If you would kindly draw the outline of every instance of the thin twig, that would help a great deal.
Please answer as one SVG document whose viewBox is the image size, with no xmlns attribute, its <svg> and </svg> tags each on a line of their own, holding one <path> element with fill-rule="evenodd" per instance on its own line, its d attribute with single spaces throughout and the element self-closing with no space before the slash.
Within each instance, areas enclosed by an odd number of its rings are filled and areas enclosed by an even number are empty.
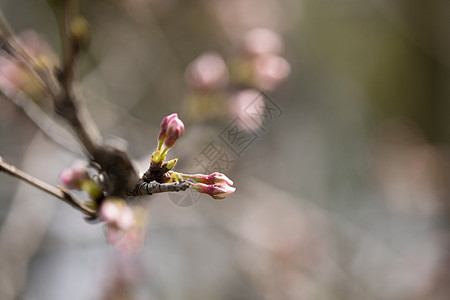
<svg viewBox="0 0 450 300">
<path fill-rule="evenodd" d="M 2 157 L 0 157 L 0 172 L 2 171 L 12 176 L 20 179 L 49 194 L 61 200 L 75 208 L 90 217 L 96 217 L 96 212 L 92 209 L 86 206 L 82 201 L 77 199 L 61 188 L 55 187 L 32 176 L 3 161 Z"/>
<path fill-rule="evenodd" d="M 186 181 L 178 183 L 179 182 L 169 183 L 162 183 L 152 182 L 148 183 L 142 180 L 139 180 L 134 189 L 132 193 L 133 196 L 150 195 L 155 193 L 172 192 L 176 192 L 183 191 L 190 187 L 190 183 Z"/>
</svg>

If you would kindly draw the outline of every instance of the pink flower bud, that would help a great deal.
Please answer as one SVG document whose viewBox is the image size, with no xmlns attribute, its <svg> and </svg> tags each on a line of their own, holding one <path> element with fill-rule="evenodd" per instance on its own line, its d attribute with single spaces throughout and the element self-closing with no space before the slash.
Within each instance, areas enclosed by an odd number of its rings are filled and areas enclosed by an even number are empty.
<svg viewBox="0 0 450 300">
<path fill-rule="evenodd" d="M 291 69 L 290 65 L 287 60 L 279 56 L 267 54 L 255 57 L 252 63 L 253 67 L 253 82 L 257 88 L 267 91 L 273 90 L 283 81 L 289 76 Z"/>
<path fill-rule="evenodd" d="M 233 181 L 228 178 L 228 177 L 223 174 L 218 172 L 213 172 L 215 173 L 210 174 L 210 178 L 211 177 L 213 182 L 216 183 L 221 183 L 226 185 L 231 186 L 233 185 Z"/>
<path fill-rule="evenodd" d="M 83 182 L 89 179 L 89 175 L 86 169 L 87 166 L 85 162 L 81 161 L 75 161 L 70 167 L 65 169 L 60 173 L 59 180 L 66 188 L 71 189 L 80 189 Z"/>
<path fill-rule="evenodd" d="M 129 207 L 123 199 L 115 198 L 111 198 L 104 201 L 100 210 L 100 219 L 106 222 L 106 232 L 105 232 L 107 240 L 119 250 L 125 253 L 136 252 L 140 250 L 144 242 L 145 230 L 145 226 L 147 217 L 147 213 L 143 207 Z"/>
<path fill-rule="evenodd" d="M 9 59 L 1 56 L 0 61 L 0 90 L 7 95 L 12 98 L 16 97 L 19 92 L 23 92 L 31 97 L 39 97 L 43 91 L 43 87 L 33 76 L 27 69 L 15 61 Z"/>
<path fill-rule="evenodd" d="M 253 89 L 245 89 L 247 90 L 242 90 L 235 94 L 230 98 L 231 107 L 233 115 L 239 118 L 243 123 L 238 122 L 239 129 L 247 131 L 250 130 L 256 130 L 260 129 L 263 124 L 263 115 L 260 108 L 265 106 L 264 99 L 260 92 Z"/>
<path fill-rule="evenodd" d="M 29 70 L 16 60 L 3 57 L 0 60 L 0 89 L 10 97 L 15 97 L 19 92 L 23 92 L 33 99 L 36 100 L 43 96 L 44 87 Z M 15 37 L 17 42 L 21 43 L 23 49 L 30 55 L 32 66 L 36 69 L 42 71 L 42 70 L 53 71 L 53 69 L 57 64 L 58 59 L 45 39 L 34 31 L 28 30 Z"/>
<path fill-rule="evenodd" d="M 231 186 L 233 185 L 233 181 L 223 174 L 218 172 L 213 173 L 209 175 L 201 174 L 181 174 L 183 178 L 184 177 L 189 178 L 197 182 L 209 185 L 216 184 L 226 185 Z"/>
<path fill-rule="evenodd" d="M 209 185 L 201 183 L 194 183 L 190 185 L 198 192 L 207 194 L 213 198 L 216 199 L 223 199 L 231 194 L 235 192 L 236 189 L 228 185 L 224 184 L 217 184 Z"/>
<path fill-rule="evenodd" d="M 161 130 L 158 137 L 158 141 L 162 144 L 162 143 L 166 137 L 167 131 L 167 127 L 169 122 L 173 119 L 178 117 L 177 113 L 172 113 L 164 118 L 161 123 L 160 128 L 161 126 Z"/>
<path fill-rule="evenodd" d="M 194 60 L 187 68 L 185 74 L 185 79 L 188 86 L 193 90 L 208 91 L 215 91 L 225 87 L 228 83 L 229 75 L 227 67 L 225 62 L 219 54 L 214 52 L 206 52 Z"/>
<path fill-rule="evenodd" d="M 134 222 L 134 216 L 133 212 L 131 208 L 127 206 L 125 206 L 122 210 L 117 221 L 117 226 L 122 229 L 125 230 L 127 230 L 133 226 Z"/>
<path fill-rule="evenodd" d="M 129 207 L 127 205 L 123 199 L 105 199 L 100 207 L 99 216 L 100 220 L 106 222 L 109 227 L 114 227 L 120 230 L 127 230 L 133 226 L 134 222 L 134 215 L 132 209 Z"/>
<path fill-rule="evenodd" d="M 164 142 L 164 145 L 168 148 L 172 148 L 175 143 L 177 139 L 183 135 L 185 129 L 183 123 L 177 116 L 169 121 L 167 125 L 166 138 Z"/>
<path fill-rule="evenodd" d="M 102 204 L 99 213 L 99 219 L 103 221 L 109 223 L 115 222 L 119 219 L 120 215 L 121 208 L 119 206 L 116 202 L 116 201 L 109 200 L 105 200 Z"/>
<path fill-rule="evenodd" d="M 245 35 L 243 43 L 243 47 L 245 52 L 250 55 L 253 56 L 264 54 L 281 54 L 284 48 L 283 41 L 280 35 L 269 29 L 263 28 L 258 28 L 250 31 Z"/>
<path fill-rule="evenodd" d="M 71 169 L 63 169 L 60 174 L 59 176 L 59 180 L 63 185 L 65 187 L 69 189 L 73 189 L 77 188 L 76 182 L 75 182 L 73 173 Z"/>
</svg>

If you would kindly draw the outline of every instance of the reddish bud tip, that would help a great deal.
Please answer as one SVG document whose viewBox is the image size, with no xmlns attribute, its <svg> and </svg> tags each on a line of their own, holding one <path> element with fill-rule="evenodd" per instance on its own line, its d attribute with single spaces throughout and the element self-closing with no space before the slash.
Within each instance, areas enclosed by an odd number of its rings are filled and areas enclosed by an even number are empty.
<svg viewBox="0 0 450 300">
<path fill-rule="evenodd" d="M 199 183 L 208 184 L 206 185 L 219 184 L 231 186 L 233 185 L 233 181 L 223 174 L 218 172 L 213 173 L 209 175 L 201 174 L 182 174 L 182 176 L 193 180 Z"/>
<path fill-rule="evenodd" d="M 75 161 L 70 167 L 65 169 L 60 173 L 59 180 L 66 188 L 71 189 L 80 189 L 84 181 L 89 179 L 88 173 L 86 169 L 87 166 L 85 162 L 81 161 Z"/>
<path fill-rule="evenodd" d="M 169 122 L 173 119 L 178 117 L 177 113 L 172 113 L 164 118 L 160 124 L 161 130 L 159 134 L 158 139 L 159 141 L 163 141 L 165 139 L 167 132 L 167 127 Z"/>
<path fill-rule="evenodd" d="M 185 128 L 183 122 L 176 116 L 176 117 L 171 119 L 168 123 L 167 125 L 166 138 L 164 142 L 164 144 L 167 148 L 171 148 L 175 144 L 176 140 L 182 136 L 184 132 Z"/>
</svg>

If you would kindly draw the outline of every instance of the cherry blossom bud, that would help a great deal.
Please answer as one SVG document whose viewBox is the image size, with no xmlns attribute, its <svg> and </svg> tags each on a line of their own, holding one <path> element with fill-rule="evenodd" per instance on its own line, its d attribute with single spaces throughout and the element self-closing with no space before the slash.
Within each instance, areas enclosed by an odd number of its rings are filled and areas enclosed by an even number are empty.
<svg viewBox="0 0 450 300">
<path fill-rule="evenodd" d="M 116 201 L 110 200 L 112 199 L 106 199 L 108 200 L 104 200 L 101 206 L 99 213 L 100 220 L 104 221 L 105 222 L 114 222 L 120 217 L 120 213 L 121 209 L 117 204 Z"/>
<path fill-rule="evenodd" d="M 85 162 L 81 161 L 75 161 L 70 167 L 65 169 L 60 173 L 59 180 L 66 188 L 71 189 L 81 189 L 84 181 L 89 180 L 89 175 L 86 169 L 87 166 Z"/>
<path fill-rule="evenodd" d="M 70 27 L 70 31 L 73 38 L 76 43 L 80 48 L 85 49 L 87 48 L 90 42 L 91 35 L 88 21 L 83 17 L 79 16 L 78 16 L 71 21 Z"/>
<path fill-rule="evenodd" d="M 130 207 L 126 206 L 127 207 L 124 207 L 120 214 L 118 219 L 117 220 L 117 226 L 122 229 L 126 230 L 130 228 L 134 223 L 134 217 L 132 209 Z"/>
<path fill-rule="evenodd" d="M 236 189 L 228 185 L 224 184 L 217 184 L 209 185 L 201 183 L 194 183 L 190 185 L 193 188 L 198 192 L 207 194 L 213 198 L 216 199 L 223 199 L 231 194 L 235 192 Z"/>
<path fill-rule="evenodd" d="M 174 117 L 176 118 L 171 119 L 167 125 L 166 138 L 164 142 L 166 149 L 169 148 L 173 147 L 177 139 L 183 135 L 185 128 L 183 123 L 178 117 Z"/>
<path fill-rule="evenodd" d="M 134 223 L 134 215 L 132 209 L 129 207 L 127 205 L 123 199 L 115 198 L 110 198 L 105 200 L 104 200 L 100 208 L 99 215 L 100 220 L 106 222 L 109 227 L 114 227 L 120 230 L 128 230 Z"/>
<path fill-rule="evenodd" d="M 173 119 L 178 118 L 178 117 L 177 113 L 172 113 L 164 118 L 161 123 L 160 128 L 161 126 L 161 130 L 158 136 L 158 150 L 160 150 L 165 139 L 167 134 L 167 127 L 169 122 Z"/>
<path fill-rule="evenodd" d="M 206 92 L 214 91 L 222 89 L 228 84 L 229 74 L 226 64 L 222 57 L 217 52 L 206 52 L 195 59 L 187 68 L 185 74 L 185 79 L 187 84 L 191 89 Z"/>
<path fill-rule="evenodd" d="M 182 176 L 193 180 L 197 182 L 207 184 L 207 185 L 218 184 L 231 186 L 233 185 L 233 181 L 223 174 L 218 172 L 213 173 L 209 175 L 201 174 L 181 174 Z"/>
<path fill-rule="evenodd" d="M 253 56 L 264 54 L 280 54 L 283 52 L 284 46 L 283 40 L 279 34 L 269 29 L 263 28 L 258 28 L 250 31 L 245 35 L 243 43 L 243 47 L 245 52 L 250 55 Z"/>
<path fill-rule="evenodd" d="M 106 237 L 109 242 L 122 252 L 126 253 L 139 251 L 142 247 L 144 241 L 145 231 L 145 226 L 147 218 L 147 213 L 144 207 L 137 206 L 133 207 L 128 206 L 124 200 L 119 198 L 110 198 L 103 201 L 99 214 L 100 220 L 106 222 Z"/>
<path fill-rule="evenodd" d="M 252 63 L 253 65 L 253 82 L 256 87 L 263 90 L 268 91 L 274 90 L 277 86 L 289 76 L 291 69 L 291 67 L 287 60 L 279 56 L 267 54 L 268 55 L 261 55 L 254 58 Z"/>
<path fill-rule="evenodd" d="M 230 101 L 231 105 L 231 110 L 234 116 L 239 118 L 242 122 L 238 122 L 239 129 L 248 131 L 249 130 L 256 130 L 260 129 L 263 124 L 263 115 L 260 111 L 260 107 L 265 107 L 264 98 L 261 93 L 256 90 L 252 89 L 246 89 L 242 90 L 231 96 Z"/>
</svg>

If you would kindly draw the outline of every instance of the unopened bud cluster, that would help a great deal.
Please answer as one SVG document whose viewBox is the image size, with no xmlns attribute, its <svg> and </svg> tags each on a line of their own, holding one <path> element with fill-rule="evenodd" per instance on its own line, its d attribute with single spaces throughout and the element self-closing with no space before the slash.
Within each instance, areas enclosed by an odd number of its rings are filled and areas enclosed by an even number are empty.
<svg viewBox="0 0 450 300">
<path fill-rule="evenodd" d="M 174 146 L 175 141 L 184 133 L 184 125 L 176 113 L 165 117 L 161 123 L 161 130 L 158 136 L 158 145 L 151 158 L 151 162 L 148 171 L 144 174 L 143 178 L 145 182 L 155 181 L 161 183 L 174 183 L 187 181 L 190 183 L 190 187 L 201 193 L 207 194 L 216 199 L 222 199 L 234 192 L 233 182 L 223 174 L 216 172 L 208 175 L 204 174 L 186 174 L 172 171 L 178 160 L 177 158 L 164 162 L 167 151 Z"/>
<path fill-rule="evenodd" d="M 147 216 L 146 210 L 141 206 L 131 206 L 124 198 L 106 193 L 107 180 L 101 173 L 94 181 L 89 175 L 87 162 L 76 161 L 61 172 L 59 179 L 66 188 L 85 191 L 89 196 L 91 201 L 88 205 L 96 211 L 99 220 L 105 223 L 106 227 L 105 235 L 108 241 L 122 251 L 127 252 L 139 250 L 143 243 Z M 174 113 L 165 117 L 161 123 L 161 129 L 157 139 L 157 146 L 151 157 L 149 169 L 142 176 L 138 184 L 159 185 L 174 183 L 176 187 L 181 182 L 185 188 L 190 187 L 201 193 L 205 193 L 215 199 L 222 199 L 235 192 L 232 181 L 222 173 L 216 172 L 208 175 L 204 174 L 185 174 L 173 171 L 178 159 L 176 158 L 165 161 L 166 153 L 174 146 L 176 141 L 183 135 L 185 128 L 183 122 L 179 119 L 178 114 Z"/>
</svg>

